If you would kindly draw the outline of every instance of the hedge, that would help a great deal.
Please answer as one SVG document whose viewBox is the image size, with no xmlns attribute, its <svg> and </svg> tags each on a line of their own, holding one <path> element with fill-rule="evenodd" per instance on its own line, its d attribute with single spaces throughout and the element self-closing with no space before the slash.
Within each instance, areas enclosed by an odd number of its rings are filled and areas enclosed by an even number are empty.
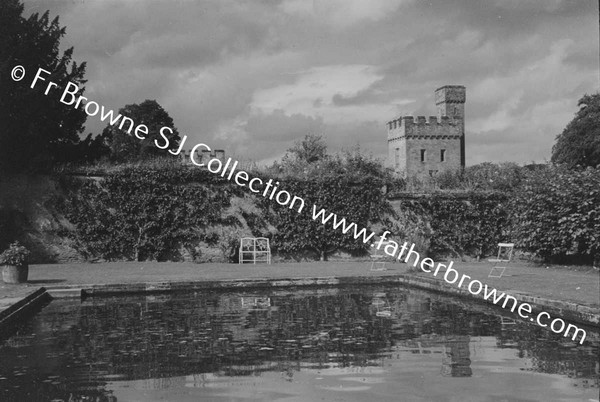
<svg viewBox="0 0 600 402">
<path fill-rule="evenodd" d="M 300 213 L 264 198 L 204 170 L 180 166 L 154 167 L 135 166 L 112 171 L 98 181 L 88 180 L 75 187 L 71 186 L 71 195 L 65 207 L 69 220 L 77 226 L 75 236 L 79 248 L 87 257 L 99 256 L 106 259 L 162 260 L 178 258 L 177 251 L 201 241 L 214 245 L 218 243 L 217 235 L 209 229 L 220 224 L 236 224 L 225 219 L 224 214 L 234 196 L 248 198 L 257 208 L 251 213 L 240 211 L 251 233 L 271 237 L 273 249 L 282 254 L 298 254 L 311 251 L 324 260 L 334 251 L 343 250 L 355 255 L 367 254 L 368 246 L 361 241 L 312 219 L 312 204 L 362 228 L 394 231 L 396 236 L 409 240 L 416 235 L 425 238 L 417 245 L 426 255 L 459 257 L 465 255 L 480 257 L 493 254 L 500 241 L 514 241 L 518 247 L 549 261 L 559 261 L 574 257 L 586 262 L 598 261 L 600 245 L 600 175 L 598 169 L 570 170 L 560 167 L 543 166 L 532 169 L 522 168 L 514 187 L 502 192 L 464 192 L 459 195 L 441 191 L 427 196 L 401 200 L 395 211 L 382 191 L 387 183 L 382 178 L 367 176 L 360 178 L 353 174 L 334 173 L 308 179 L 289 177 L 280 180 L 279 188 L 305 200 L 305 209 Z"/>
</svg>

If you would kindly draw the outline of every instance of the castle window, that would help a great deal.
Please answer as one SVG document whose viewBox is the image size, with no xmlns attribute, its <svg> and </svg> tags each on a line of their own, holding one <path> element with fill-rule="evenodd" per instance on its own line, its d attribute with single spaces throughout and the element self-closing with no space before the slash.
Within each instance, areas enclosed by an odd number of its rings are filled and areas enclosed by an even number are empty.
<svg viewBox="0 0 600 402">
<path fill-rule="evenodd" d="M 445 154 L 446 150 L 444 149 L 443 148 L 440 152 L 440 162 L 444 162 L 445 160 Z"/>
<path fill-rule="evenodd" d="M 395 150 L 395 166 L 398 167 L 399 167 L 400 163 L 400 150 L 401 149 L 397 148 Z"/>
<path fill-rule="evenodd" d="M 421 162 L 425 162 L 426 155 L 426 151 L 425 149 L 421 149 L 420 152 L 420 158 Z"/>
</svg>

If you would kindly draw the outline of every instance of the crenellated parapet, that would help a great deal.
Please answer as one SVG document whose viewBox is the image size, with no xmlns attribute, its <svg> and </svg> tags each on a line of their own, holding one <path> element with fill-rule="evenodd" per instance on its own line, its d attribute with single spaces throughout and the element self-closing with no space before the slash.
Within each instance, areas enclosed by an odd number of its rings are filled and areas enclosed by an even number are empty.
<svg viewBox="0 0 600 402">
<path fill-rule="evenodd" d="M 457 136 L 461 135 L 461 128 L 459 119 L 454 119 L 447 116 L 442 116 L 439 118 L 436 116 L 416 116 L 403 116 L 399 118 L 388 122 L 388 140 L 397 138 L 419 136 L 417 137 L 430 136 L 434 137 L 443 136 Z"/>
<path fill-rule="evenodd" d="M 225 162 L 225 151 L 218 149 L 211 151 L 203 149 L 201 150 L 197 150 L 194 156 L 194 160 L 198 163 L 206 163 L 212 159 L 218 159 L 222 162 Z M 181 159 L 183 164 L 192 164 L 191 154 L 191 150 L 182 150 L 180 154 Z"/>
<path fill-rule="evenodd" d="M 452 126 L 457 124 L 457 121 L 447 116 L 442 116 L 439 120 L 437 116 L 429 116 L 428 118 L 425 116 L 417 116 L 415 121 L 415 116 L 402 116 L 397 119 L 389 121 L 387 124 L 389 130 L 396 129 L 400 128 L 402 126 L 407 127 L 411 127 L 417 125 Z"/>
</svg>

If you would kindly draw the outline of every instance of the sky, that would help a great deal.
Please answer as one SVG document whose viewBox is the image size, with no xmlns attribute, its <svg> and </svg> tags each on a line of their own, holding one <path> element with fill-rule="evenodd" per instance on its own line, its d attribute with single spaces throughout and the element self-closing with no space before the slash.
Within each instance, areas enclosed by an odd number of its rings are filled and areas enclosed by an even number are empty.
<svg viewBox="0 0 600 402">
<path fill-rule="evenodd" d="M 484 162 L 516 162 L 520 164 L 549 161 L 554 140 L 576 113 L 578 100 L 585 94 L 599 91 L 599 13 L 597 0 L 239 0 L 164 1 L 152 0 L 109 1 L 91 0 L 24 0 L 24 15 L 49 10 L 67 30 L 60 46 L 74 48 L 74 61 L 87 63 L 85 96 L 114 111 L 126 105 L 154 98 L 170 115 L 181 135 L 188 135 L 187 145 L 203 142 L 238 159 L 266 164 L 281 158 L 290 147 L 307 134 L 322 134 L 332 154 L 359 145 L 362 151 L 384 160 L 387 152 L 387 121 L 406 115 L 435 115 L 434 90 L 443 85 L 465 85 L 467 93 L 465 130 L 467 166 Z M 100 134 L 104 125 L 97 116 L 88 118 L 85 133 Z"/>
</svg>

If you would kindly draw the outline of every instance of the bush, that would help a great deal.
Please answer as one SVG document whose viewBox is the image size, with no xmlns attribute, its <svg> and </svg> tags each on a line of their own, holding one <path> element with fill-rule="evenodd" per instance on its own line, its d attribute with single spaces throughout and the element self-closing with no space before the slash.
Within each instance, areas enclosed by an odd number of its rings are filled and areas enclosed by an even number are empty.
<svg viewBox="0 0 600 402">
<path fill-rule="evenodd" d="M 505 163 L 497 164 L 486 162 L 476 165 L 467 167 L 463 170 L 451 171 L 445 171 L 436 176 L 434 181 L 438 188 L 442 190 L 490 191 L 513 192 L 520 184 L 527 168 L 521 167 L 514 163 Z"/>
<path fill-rule="evenodd" d="M 442 193 L 438 192 L 422 197 L 401 201 L 399 209 L 410 210 L 422 217 L 423 221 L 430 229 L 429 234 L 429 250 L 422 250 L 438 257 L 451 255 L 457 257 L 471 255 L 478 258 L 493 253 L 500 241 L 506 240 L 506 233 L 508 228 L 507 199 L 505 195 L 497 193 L 479 193 L 475 192 L 456 194 Z"/>
<path fill-rule="evenodd" d="M 230 196 L 239 191 L 224 179 L 201 169 L 190 169 L 184 166 L 173 165 L 160 168 L 137 166 L 128 167 L 110 172 L 99 183 L 88 179 L 73 194 L 67 205 L 67 216 L 76 226 L 76 238 L 80 250 L 87 258 L 97 256 L 110 260 L 122 259 L 143 260 L 176 260 L 180 258 L 178 250 L 182 247 L 190 248 L 204 238 L 203 230 L 220 222 L 222 211 L 230 204 Z M 210 189 L 206 182 L 220 185 L 216 192 Z M 214 243 L 219 239 L 209 235 L 207 240 Z"/>
<path fill-rule="evenodd" d="M 385 214 L 391 211 L 386 199 L 381 190 L 384 184 L 381 179 L 366 177 L 361 180 L 356 180 L 343 174 L 319 177 L 309 180 L 287 178 L 279 187 L 304 200 L 306 205 L 301 213 L 264 199 L 260 203 L 265 213 L 266 219 L 275 226 L 276 232 L 272 238 L 272 245 L 279 253 L 294 254 L 310 250 L 317 253 L 325 261 L 331 253 L 340 250 L 360 255 L 367 252 L 369 245 L 364 243 L 361 237 L 354 239 L 354 228 L 344 235 L 340 228 L 334 229 L 332 225 L 333 217 L 323 226 L 321 219 L 313 220 L 313 204 L 318 212 L 325 208 L 325 218 L 331 213 L 337 214 L 338 220 L 345 219 L 347 226 L 355 222 L 358 231 L 365 227 L 369 235 L 369 225 L 376 222 L 381 222 Z"/>
<path fill-rule="evenodd" d="M 511 164 L 481 164 L 459 172 L 440 175 L 438 184 L 445 183 L 454 190 L 472 189 L 469 191 L 435 191 L 422 197 L 403 193 L 394 212 L 386 196 L 386 190 L 394 185 L 393 179 L 379 163 L 361 155 L 348 153 L 344 156 L 335 156 L 306 165 L 303 171 L 270 169 L 266 172 L 253 171 L 251 175 L 280 182 L 278 188 L 303 199 L 306 205 L 301 213 L 258 195 L 248 194 L 246 190 L 209 171 L 163 162 L 112 168 L 100 181 L 87 180 L 76 188 L 65 208 L 68 217 L 76 226 L 76 238 L 79 250 L 89 257 L 99 256 L 106 259 L 177 260 L 182 247 L 193 250 L 202 240 L 210 247 L 220 248 L 225 259 L 235 259 L 239 239 L 242 234 L 269 237 L 274 251 L 298 256 L 312 250 L 324 260 L 337 250 L 359 255 L 367 253 L 369 245 L 353 237 L 353 229 L 346 234 L 332 227 L 332 219 L 325 225 L 311 217 L 313 204 L 326 210 L 326 218 L 330 213 L 369 231 L 390 230 L 394 236 L 415 243 L 421 252 L 439 256 L 483 256 L 493 254 L 499 242 L 512 240 L 521 248 L 549 261 L 560 261 L 574 257 L 585 263 L 597 261 L 600 247 L 600 175 L 598 169 L 572 170 L 544 165 L 521 167 Z M 245 198 L 248 205 L 242 209 L 230 200 Z"/>
<path fill-rule="evenodd" d="M 0 265 L 9 265 L 20 266 L 26 264 L 30 253 L 25 247 L 20 245 L 21 244 L 17 241 L 11 244 L 10 244 L 9 248 L 4 251 L 0 256 Z"/>
<path fill-rule="evenodd" d="M 512 232 L 518 246 L 532 252 L 548 261 L 563 261 L 567 258 L 580 258 L 585 262 L 597 261 L 600 248 L 600 170 L 591 168 L 584 170 L 570 170 L 560 166 L 527 171 L 523 184 L 513 196 L 510 208 L 512 212 Z"/>
</svg>

